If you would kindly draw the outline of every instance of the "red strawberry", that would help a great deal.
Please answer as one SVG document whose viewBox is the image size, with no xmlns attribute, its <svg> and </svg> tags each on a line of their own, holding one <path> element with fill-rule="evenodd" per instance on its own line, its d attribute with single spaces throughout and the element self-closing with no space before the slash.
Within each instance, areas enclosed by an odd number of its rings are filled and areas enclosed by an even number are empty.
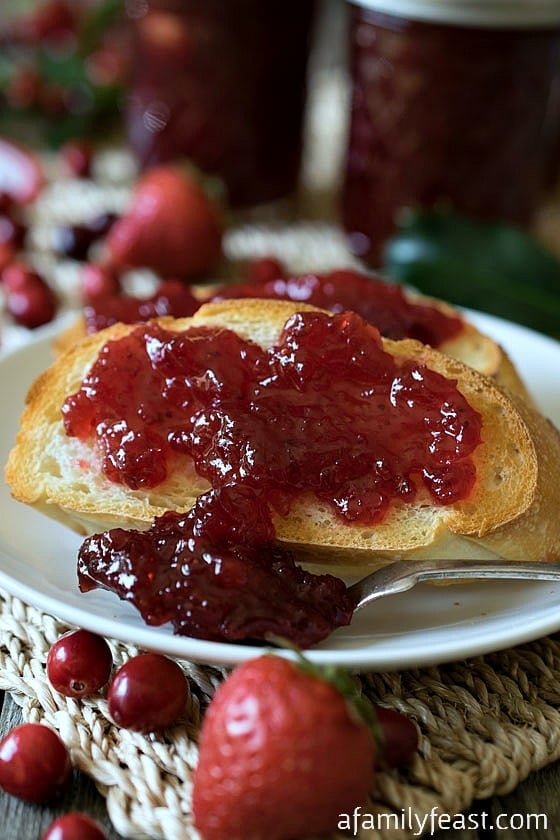
<svg viewBox="0 0 560 840">
<path fill-rule="evenodd" d="M 30 203 L 36 198 L 44 183 L 44 173 L 40 162 L 36 156 L 22 147 L 0 136 L 0 192 L 9 195 L 15 202 L 25 204 Z"/>
<path fill-rule="evenodd" d="M 107 237 L 109 258 L 115 267 L 142 266 L 150 268 L 164 276 L 191 277 L 209 272 L 221 258 L 223 228 L 218 207 L 195 174 L 186 169 L 172 165 L 163 165 L 149 170 L 140 180 L 133 195 L 130 210 L 112 226 Z"/>
<path fill-rule="evenodd" d="M 192 804 L 195 824 L 204 840 L 282 840 L 336 831 L 341 814 L 351 812 L 366 801 L 374 780 L 375 741 L 370 727 L 357 710 L 363 706 L 371 711 L 368 703 L 358 696 L 353 678 L 341 672 L 327 679 L 320 670 L 309 663 L 297 663 L 274 655 L 265 655 L 240 665 L 219 688 L 205 716 L 200 739 L 199 761 L 194 780 Z M 354 697 L 346 700 L 348 690 Z"/>
</svg>

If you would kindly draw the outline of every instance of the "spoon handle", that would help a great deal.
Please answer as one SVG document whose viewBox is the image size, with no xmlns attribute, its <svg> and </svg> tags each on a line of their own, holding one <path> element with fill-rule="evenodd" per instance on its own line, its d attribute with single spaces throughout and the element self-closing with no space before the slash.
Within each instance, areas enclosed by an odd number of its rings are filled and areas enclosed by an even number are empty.
<svg viewBox="0 0 560 840">
<path fill-rule="evenodd" d="M 460 579 L 509 579 L 560 580 L 560 563 L 538 561 L 472 560 L 441 560 L 428 559 L 397 561 L 374 571 L 347 588 L 354 604 L 355 611 L 373 601 L 385 596 L 409 590 L 421 581 L 436 580 L 450 581 Z"/>
</svg>

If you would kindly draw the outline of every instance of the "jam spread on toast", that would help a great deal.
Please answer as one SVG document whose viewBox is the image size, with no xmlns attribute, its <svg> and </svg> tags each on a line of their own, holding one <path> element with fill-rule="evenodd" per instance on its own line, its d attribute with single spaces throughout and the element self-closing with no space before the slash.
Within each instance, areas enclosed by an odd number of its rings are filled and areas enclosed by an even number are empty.
<svg viewBox="0 0 560 840">
<path fill-rule="evenodd" d="M 285 275 L 280 265 L 278 271 L 267 279 L 228 285 L 209 297 L 211 301 L 244 298 L 281 299 L 308 303 L 335 313 L 353 310 L 379 329 L 381 335 L 396 340 L 412 338 L 434 347 L 456 338 L 464 328 L 462 319 L 427 302 L 407 299 L 400 285 L 348 269 L 321 274 L 310 273 L 293 276 Z M 145 299 L 119 294 L 100 295 L 86 304 L 84 311 L 87 333 L 94 333 L 118 321 L 126 323 L 141 323 L 160 316 L 183 317 L 193 315 L 201 303 L 181 281 L 165 281 L 150 298 Z"/>
<path fill-rule="evenodd" d="M 471 455 L 480 441 L 481 419 L 451 381 L 410 358 L 400 361 L 384 350 L 378 330 L 354 313 L 329 314 L 310 311 L 295 314 L 286 322 L 277 344 L 265 350 L 228 329 L 200 325 L 176 334 L 155 323 L 135 327 L 128 336 L 107 342 L 78 390 L 62 406 L 66 433 L 85 439 L 96 438 L 106 476 L 133 489 L 157 487 L 185 458 L 212 486 L 187 513 L 166 512 L 145 532 L 118 528 L 87 538 L 79 551 L 78 572 L 81 591 L 104 586 L 135 606 L 148 624 L 171 623 L 176 633 L 217 641 L 238 641 L 283 636 L 302 648 L 316 643 L 351 620 L 353 608 L 343 582 L 330 575 L 314 575 L 300 568 L 288 548 L 276 540 L 271 510 L 284 515 L 302 494 L 312 494 L 345 522 L 374 524 L 382 520 L 391 503 L 412 501 L 422 489 L 435 503 L 446 504 L 467 497 L 477 476 Z"/>
<path fill-rule="evenodd" d="M 381 335 L 396 340 L 412 338 L 435 347 L 458 336 L 463 328 L 463 323 L 460 318 L 426 302 L 417 302 L 406 298 L 402 286 L 348 269 L 321 274 L 310 273 L 291 277 L 279 274 L 262 282 L 252 282 L 231 285 L 219 291 L 211 300 L 246 298 L 276 298 L 311 304 L 335 313 L 353 310 L 379 329 Z"/>
<path fill-rule="evenodd" d="M 392 502 L 413 502 L 421 488 L 435 504 L 449 504 L 468 497 L 475 481 L 475 465 L 470 457 L 480 441 L 481 419 L 453 382 L 413 359 L 399 360 L 384 350 L 378 331 L 355 313 L 299 312 L 287 321 L 277 344 L 265 350 L 229 329 L 201 326 L 176 334 L 154 323 L 136 327 L 128 336 L 107 342 L 78 390 L 62 406 L 66 434 L 97 441 L 106 477 L 136 490 L 161 485 L 183 457 L 214 488 L 241 483 L 259 492 L 277 512 L 285 515 L 301 495 L 310 493 L 344 521 L 372 525 L 382 520 Z"/>
<path fill-rule="evenodd" d="M 275 533 L 268 505 L 253 491 L 241 486 L 227 486 L 200 496 L 192 510 L 187 513 L 168 512 L 156 519 L 147 532 L 116 529 L 87 538 L 79 551 L 78 570 L 81 591 L 88 591 L 98 586 L 107 588 L 134 605 L 149 625 L 172 624 L 175 633 L 215 641 L 235 641 L 266 638 L 271 634 L 291 639 L 301 647 L 306 647 L 327 637 L 334 629 L 350 622 L 353 608 L 344 583 L 332 575 L 314 575 L 297 566 L 289 550 L 275 541 Z"/>
</svg>

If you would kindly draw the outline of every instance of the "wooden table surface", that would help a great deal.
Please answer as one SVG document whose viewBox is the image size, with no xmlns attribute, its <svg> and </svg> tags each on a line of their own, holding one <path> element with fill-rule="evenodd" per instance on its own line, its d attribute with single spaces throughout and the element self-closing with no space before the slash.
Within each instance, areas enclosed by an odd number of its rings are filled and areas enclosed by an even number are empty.
<svg viewBox="0 0 560 840">
<path fill-rule="evenodd" d="M 464 817 L 467 826 L 479 826 L 462 829 L 447 829 L 430 836 L 429 830 L 426 835 L 441 840 L 537 840 L 560 840 L 560 761 L 531 776 L 513 792 L 507 796 L 476 803 Z M 91 781 L 81 773 L 75 772 L 73 783 L 64 797 L 53 807 L 26 804 L 0 791 L 0 840 L 40 840 L 41 834 L 56 817 L 65 812 L 77 810 L 87 813 L 98 821 L 105 829 L 108 840 L 118 840 L 121 836 L 114 831 L 107 816 L 103 797 L 99 794 Z M 2 700 L 2 709 L 0 717 L 0 737 L 11 728 L 21 721 L 20 710 L 9 695 L 3 695 Z M 493 826 L 496 820 L 505 827 L 498 829 Z M 533 817 L 527 815 L 539 815 L 538 821 Z"/>
</svg>

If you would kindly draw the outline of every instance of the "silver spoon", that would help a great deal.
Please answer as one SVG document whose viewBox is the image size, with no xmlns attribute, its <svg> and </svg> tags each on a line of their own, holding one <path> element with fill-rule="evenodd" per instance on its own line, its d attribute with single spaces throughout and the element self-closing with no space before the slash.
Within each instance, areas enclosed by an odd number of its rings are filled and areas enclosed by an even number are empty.
<svg viewBox="0 0 560 840">
<path fill-rule="evenodd" d="M 450 581 L 460 579 L 519 579 L 542 580 L 560 580 L 560 563 L 539 561 L 529 562 L 507 561 L 498 559 L 494 560 L 441 560 L 427 559 L 398 561 L 376 570 L 347 588 L 351 597 L 356 611 L 373 601 L 386 596 L 410 590 L 419 582 L 434 580 Z"/>
</svg>

